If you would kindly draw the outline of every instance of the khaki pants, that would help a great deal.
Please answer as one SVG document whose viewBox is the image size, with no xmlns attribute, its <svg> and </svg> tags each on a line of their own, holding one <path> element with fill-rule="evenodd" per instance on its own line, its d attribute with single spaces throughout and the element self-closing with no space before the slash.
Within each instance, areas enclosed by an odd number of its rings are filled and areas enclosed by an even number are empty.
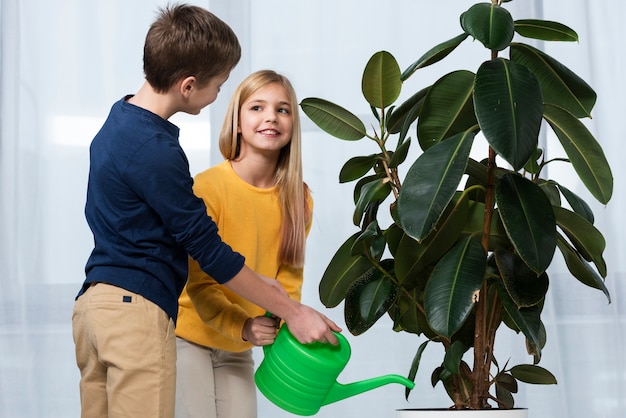
<svg viewBox="0 0 626 418">
<path fill-rule="evenodd" d="M 174 326 L 172 319 L 159 307 L 141 296 L 115 286 L 100 283 L 90 287 L 75 303 L 72 319 L 77 364 L 81 372 L 80 391 L 82 418 L 172 418 L 174 414 L 176 361 Z"/>
<path fill-rule="evenodd" d="M 254 380 L 254 363 L 251 350 L 240 352 L 231 352 L 205 347 L 191 343 L 181 338 L 176 338 L 177 356 L 176 413 L 176 418 L 255 418 L 257 414 L 256 387 Z"/>
</svg>

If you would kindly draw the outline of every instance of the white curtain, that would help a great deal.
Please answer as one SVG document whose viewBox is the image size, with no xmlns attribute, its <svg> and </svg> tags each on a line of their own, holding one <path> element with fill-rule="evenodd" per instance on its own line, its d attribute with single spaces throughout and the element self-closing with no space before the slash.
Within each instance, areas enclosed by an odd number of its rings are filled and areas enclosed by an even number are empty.
<svg viewBox="0 0 626 418">
<path fill-rule="evenodd" d="M 93 241 L 83 216 L 88 162 L 88 145 L 114 101 L 137 90 L 143 81 L 141 54 L 145 34 L 162 0 L 88 2 L 77 0 L 0 0 L 0 417 L 79 417 L 78 371 L 75 364 L 70 320 L 74 297 L 83 279 L 83 268 Z M 622 71 L 626 64 L 620 39 L 626 8 L 622 2 L 601 3 L 589 0 L 517 0 L 507 4 L 515 18 L 541 18 L 563 22 L 578 31 L 580 43 L 540 45 L 589 82 L 599 95 L 589 126 L 606 151 L 615 179 L 613 198 L 607 206 L 593 205 L 597 225 L 607 239 L 608 286 L 613 303 L 569 277 L 557 253 L 550 273 L 551 283 L 545 319 L 549 339 L 541 365 L 554 372 L 560 384 L 552 386 L 521 385 L 516 405 L 529 408 L 531 418 L 618 418 L 626 415 L 626 331 L 625 248 L 619 237 L 624 230 L 621 217 L 626 209 L 624 176 L 619 162 L 625 134 L 623 98 L 626 92 Z M 371 115 L 360 94 L 360 79 L 365 63 L 374 52 L 385 49 L 395 55 L 403 69 L 429 48 L 460 33 L 458 18 L 475 0 L 436 1 L 394 0 L 304 0 L 296 1 L 254 0 L 208 0 L 191 2 L 211 9 L 233 27 L 242 42 L 244 56 L 217 101 L 199 116 L 178 115 L 172 120 L 182 128 L 181 141 L 190 159 L 192 174 L 222 159 L 212 146 L 229 96 L 238 82 L 251 71 L 269 67 L 285 74 L 293 81 L 300 99 L 313 96 L 329 99 L 367 118 Z M 338 171 L 347 158 L 376 151 L 370 143 L 343 143 L 324 134 L 304 117 L 305 178 L 315 193 L 315 219 L 308 245 L 304 300 L 344 326 L 342 306 L 327 311 L 319 302 L 317 284 L 328 262 L 342 241 L 351 234 L 352 184 L 338 185 Z M 441 353 L 433 345 L 425 354 L 415 389 L 406 403 L 402 386 L 390 385 L 323 407 L 317 416 L 394 417 L 397 408 L 447 407 L 449 403 L 441 387 L 431 388 L 429 372 L 441 361 Z M 385 320 L 363 336 L 349 337 L 353 356 L 338 381 L 346 383 L 388 373 L 405 374 L 421 337 L 393 333 Z M 487 57 L 473 58 L 471 54 L 482 49 L 468 42 L 445 61 L 409 79 L 404 96 L 430 83 L 445 70 L 463 68 L 472 70 Z M 501 360 L 527 362 L 521 336 L 504 333 L 496 343 Z M 259 416 L 277 418 L 291 416 L 260 397 Z M 568 186 L 587 199 L 586 191 L 573 181 Z"/>
</svg>

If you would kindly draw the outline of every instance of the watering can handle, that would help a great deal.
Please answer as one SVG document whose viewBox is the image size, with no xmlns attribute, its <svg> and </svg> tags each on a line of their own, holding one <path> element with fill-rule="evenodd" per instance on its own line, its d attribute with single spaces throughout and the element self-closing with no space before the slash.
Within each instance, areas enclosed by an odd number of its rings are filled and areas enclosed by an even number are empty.
<svg viewBox="0 0 626 418">
<path fill-rule="evenodd" d="M 276 324 L 276 328 L 279 329 L 280 327 L 280 320 L 279 318 L 274 316 L 271 312 L 267 311 L 266 312 L 264 315 L 264 316 L 269 318 L 273 318 L 277 319 Z M 266 355 L 268 354 L 268 350 L 270 350 L 273 344 L 268 344 L 270 345 L 264 345 L 263 348 L 264 355 Z"/>
<path fill-rule="evenodd" d="M 278 329 L 280 328 L 281 318 L 274 316 L 271 312 L 267 311 L 266 312 L 264 315 L 266 317 L 275 319 L 276 323 L 276 329 Z"/>
</svg>

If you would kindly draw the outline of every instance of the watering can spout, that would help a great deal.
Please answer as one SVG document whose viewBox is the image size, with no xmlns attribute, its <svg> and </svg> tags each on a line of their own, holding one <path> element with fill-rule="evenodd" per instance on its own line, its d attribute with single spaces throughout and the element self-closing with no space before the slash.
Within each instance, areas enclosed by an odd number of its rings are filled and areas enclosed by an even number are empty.
<svg viewBox="0 0 626 418">
<path fill-rule="evenodd" d="M 395 374 L 390 374 L 347 384 L 335 383 L 326 397 L 323 403 L 325 405 L 342 400 L 385 385 L 393 383 L 397 383 L 405 386 L 410 389 L 414 388 L 415 384 L 414 382 L 402 376 Z"/>
</svg>

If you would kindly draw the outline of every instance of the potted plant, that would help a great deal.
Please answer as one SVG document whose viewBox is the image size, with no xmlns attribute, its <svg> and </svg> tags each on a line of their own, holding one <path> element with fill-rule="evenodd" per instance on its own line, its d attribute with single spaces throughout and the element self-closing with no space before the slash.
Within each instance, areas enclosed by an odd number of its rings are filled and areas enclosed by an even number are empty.
<svg viewBox="0 0 626 418">
<path fill-rule="evenodd" d="M 606 241 L 594 224 L 594 214 L 585 200 L 546 174 L 548 165 L 569 163 L 592 197 L 604 204 L 611 200 L 613 176 L 602 148 L 581 120 L 590 117 L 597 95 L 583 79 L 547 53 L 522 42 L 513 42 L 514 35 L 544 41 L 577 41 L 577 32 L 558 22 L 530 19 L 514 20 L 500 0 L 475 4 L 460 16 L 461 34 L 430 49 L 403 72 L 392 54 L 383 50 L 374 54 L 366 65 L 362 80 L 362 91 L 373 112 L 375 126 L 370 132 L 359 118 L 341 106 L 319 98 L 305 98 L 299 105 L 316 125 L 334 137 L 352 142 L 366 138 L 377 144 L 378 153 L 351 157 L 340 170 L 340 183 L 355 181 L 353 222 L 356 230 L 339 248 L 326 269 L 318 288 L 323 305 L 334 308 L 344 301 L 345 324 L 351 333 L 359 336 L 387 313 L 392 319 L 394 331 L 403 331 L 423 336 L 407 376 L 414 381 L 424 349 L 431 343 L 440 343 L 443 349 L 442 363 L 431 372 L 433 387 L 441 382 L 456 409 L 512 409 L 519 383 L 556 384 L 555 376 L 538 365 L 547 336 L 540 317 L 549 283 L 547 271 L 558 248 L 573 278 L 610 296 L 604 282 L 608 271 L 603 256 Z M 449 72 L 397 105 L 404 82 L 420 69 L 447 58 L 461 43 L 472 38 L 485 45 L 485 60 L 475 72 L 464 69 Z M 494 358 L 496 334 L 502 325 L 524 335 L 529 364 L 512 365 Z M 557 157 L 548 160 L 540 146 L 540 132 L 550 129 L 561 144 Z M 422 148 L 415 161 L 406 160 L 410 146 Z M 471 155 L 482 149 L 486 152 L 478 160 Z M 404 176 L 400 166 L 410 164 Z M 386 213 L 388 222 L 384 226 L 381 214 Z"/>
</svg>

